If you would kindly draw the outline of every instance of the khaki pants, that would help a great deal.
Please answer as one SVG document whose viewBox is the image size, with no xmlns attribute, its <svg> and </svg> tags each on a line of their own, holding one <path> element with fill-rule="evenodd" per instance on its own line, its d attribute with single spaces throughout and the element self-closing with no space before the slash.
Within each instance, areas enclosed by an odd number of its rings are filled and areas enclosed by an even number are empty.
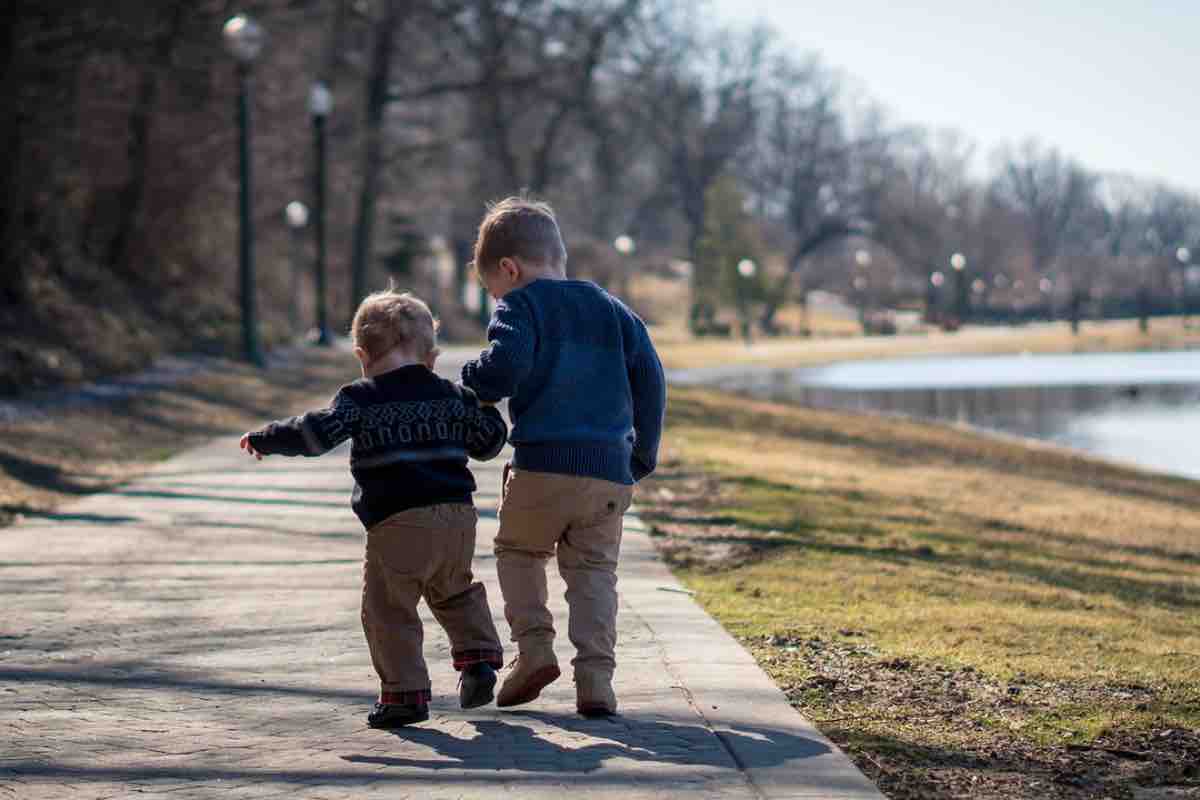
<svg viewBox="0 0 1200 800">
<path fill-rule="evenodd" d="M 472 663 L 486 662 L 499 669 L 503 664 L 502 649 L 489 609 L 484 585 L 473 581 L 471 565 L 475 547 L 477 513 L 469 504 L 440 504 L 396 513 L 367 531 L 362 608 L 362 622 L 372 661 L 381 682 L 381 702 L 416 703 L 429 701 L 431 685 L 423 656 L 423 627 L 416 607 L 422 596 L 450 639 L 454 667 L 459 670 Z"/>
<path fill-rule="evenodd" d="M 631 503 L 632 487 L 599 479 L 519 470 L 506 466 L 495 548 L 498 575 L 512 637 L 522 652 L 552 646 L 555 630 L 549 607 L 545 561 L 556 554 L 559 571 L 566 584 L 566 599 L 569 608 L 568 635 L 578 654 L 572 662 L 576 672 L 611 678 L 615 666 L 616 622 L 617 610 L 616 573 L 622 530 L 622 516 Z"/>
</svg>

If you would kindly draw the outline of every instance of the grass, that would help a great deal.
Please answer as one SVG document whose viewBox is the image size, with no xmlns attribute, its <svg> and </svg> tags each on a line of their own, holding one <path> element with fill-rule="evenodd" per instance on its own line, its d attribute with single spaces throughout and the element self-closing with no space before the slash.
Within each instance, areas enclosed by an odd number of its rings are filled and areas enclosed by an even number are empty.
<svg viewBox="0 0 1200 800">
<path fill-rule="evenodd" d="M 676 389 L 670 398 L 667 467 L 639 489 L 639 501 L 663 551 L 702 604 L 748 647 L 797 706 L 845 748 L 892 796 L 1093 796 L 1101 790 L 1125 797 L 1135 783 L 1200 781 L 1158 767 L 1200 754 L 1200 483 L 1135 471 L 1066 452 L 932 424 L 781 406 L 707 391 Z M 1187 733 L 1176 750 L 1156 748 L 1171 731 Z"/>
<path fill-rule="evenodd" d="M 314 348 L 296 349 L 263 371 L 238 361 L 213 360 L 204 370 L 174 383 L 115 401 L 41 410 L 24 401 L 21 407 L 30 411 L 8 421 L 0 421 L 0 526 L 20 516 L 45 515 L 65 501 L 117 485 L 182 450 L 208 441 L 214 436 L 232 434 L 328 401 L 338 386 L 356 376 L 352 358 L 346 352 Z"/>
</svg>

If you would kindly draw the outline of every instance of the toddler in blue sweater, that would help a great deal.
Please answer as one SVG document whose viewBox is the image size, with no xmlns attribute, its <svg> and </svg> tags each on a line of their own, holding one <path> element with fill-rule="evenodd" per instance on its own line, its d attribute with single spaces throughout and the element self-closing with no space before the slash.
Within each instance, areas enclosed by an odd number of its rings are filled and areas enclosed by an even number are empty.
<svg viewBox="0 0 1200 800">
<path fill-rule="evenodd" d="M 545 561 L 554 556 L 567 587 L 568 635 L 576 650 L 573 666 L 578 710 L 588 716 L 614 714 L 618 704 L 612 687 L 617 615 L 616 573 L 624 513 L 631 501 L 633 484 L 654 470 L 666 403 L 664 372 L 644 324 L 628 307 L 594 283 L 566 278 L 567 254 L 553 211 L 547 204 L 511 197 L 491 207 L 481 224 L 474 251 L 474 269 L 498 304 L 488 329 L 489 349 L 463 367 L 462 380 L 486 404 L 508 397 L 514 458 L 505 471 L 495 550 L 505 613 L 520 655 L 496 697 L 499 707 L 528 703 L 561 674 L 553 648 L 555 629 L 549 608 Z"/>
</svg>

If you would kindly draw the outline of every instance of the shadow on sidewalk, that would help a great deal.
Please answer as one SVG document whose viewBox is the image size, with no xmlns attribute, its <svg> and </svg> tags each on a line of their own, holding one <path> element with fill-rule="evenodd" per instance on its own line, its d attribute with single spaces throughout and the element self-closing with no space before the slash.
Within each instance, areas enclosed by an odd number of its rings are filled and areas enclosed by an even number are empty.
<svg viewBox="0 0 1200 800">
<path fill-rule="evenodd" d="M 436 729 L 415 727 L 394 731 L 398 746 L 422 745 L 440 755 L 442 759 L 354 754 L 339 757 L 350 766 L 340 769 L 323 767 L 318 757 L 306 767 L 286 769 L 211 764 L 202 760 L 183 764 L 133 763 L 126 765 L 83 765 L 41 760 L 9 760 L 0 771 L 0 779 L 15 777 L 30 782 L 49 780 L 74 783 L 133 781 L 150 789 L 161 783 L 182 783 L 193 787 L 223 781 L 222 791 L 241 789 L 245 785 L 284 784 L 346 788 L 382 784 L 415 784 L 427 789 L 430 776 L 421 770 L 450 772 L 433 780 L 455 784 L 496 782 L 499 769 L 506 772 L 504 780 L 531 787 L 560 786 L 565 773 L 580 786 L 645 784 L 651 775 L 621 763 L 605 765 L 609 759 L 669 765 L 695 770 L 731 770 L 770 766 L 827 753 L 827 746 L 807 738 L 764 727 L 750 726 L 715 733 L 703 725 L 623 717 L 606 720 L 590 720 L 540 713 L 526 713 L 511 718 L 563 730 L 600 741 L 576 747 L 560 745 L 540 737 L 531 726 L 498 719 L 471 721 L 478 735 L 463 739 Z M 721 739 L 738 741 L 743 758 L 736 762 Z M 227 685 L 210 683 L 205 686 L 224 689 Z M 682 773 L 671 773 L 676 781 Z"/>
<path fill-rule="evenodd" d="M 431 748 L 443 758 L 438 760 L 372 755 L 342 755 L 346 762 L 416 769 L 493 770 L 507 766 L 529 772 L 563 772 L 588 773 L 600 769 L 609 758 L 697 767 L 736 768 L 765 767 L 826 754 L 830 749 L 821 742 L 774 729 L 746 726 L 733 730 L 714 731 L 702 725 L 623 717 L 595 720 L 549 714 L 524 712 L 511 715 L 513 720 L 526 720 L 603 741 L 572 748 L 540 737 L 532 727 L 503 720 L 484 720 L 471 723 L 479 734 L 471 738 L 460 738 L 432 728 L 410 728 L 391 731 L 397 738 Z M 736 750 L 741 759 L 735 759 L 731 753 Z"/>
<path fill-rule="evenodd" d="M 0 505 L 0 515 L 20 516 L 28 520 L 35 520 L 53 522 L 63 522 L 86 523 L 102 525 L 116 525 L 139 522 L 140 518 L 135 516 L 121 515 L 112 515 L 82 512 L 68 513 L 57 513 L 34 508 L 27 505 Z"/>
</svg>

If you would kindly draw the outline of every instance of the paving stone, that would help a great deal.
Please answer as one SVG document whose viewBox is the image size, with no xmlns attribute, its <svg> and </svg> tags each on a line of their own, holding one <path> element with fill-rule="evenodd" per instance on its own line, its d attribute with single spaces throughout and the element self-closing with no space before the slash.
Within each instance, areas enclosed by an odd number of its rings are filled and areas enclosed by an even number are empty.
<svg viewBox="0 0 1200 800">
<path fill-rule="evenodd" d="M 745 650 L 693 602 L 658 559 L 641 522 L 630 515 L 623 544 L 617 687 L 623 715 L 608 721 L 576 716 L 569 670 L 535 702 L 514 710 L 459 710 L 447 639 L 425 610 L 426 649 L 435 695 L 430 722 L 390 733 L 365 726 L 377 687 L 359 625 L 362 531 L 347 505 L 350 487 L 345 450 L 317 459 L 251 461 L 238 452 L 235 439 L 223 438 L 172 459 L 140 480 L 0 531 L 0 592 L 6 605 L 0 621 L 0 798 L 295 798 L 561 798 L 565 792 L 592 798 L 879 798 L 878 792 L 834 746 L 794 711 Z M 506 634 L 491 548 L 502 460 L 476 466 L 481 514 L 475 572 L 487 586 L 498 628 Z M 562 585 L 551 564 L 551 596 L 561 635 L 555 647 L 563 664 L 570 662 Z"/>
</svg>

